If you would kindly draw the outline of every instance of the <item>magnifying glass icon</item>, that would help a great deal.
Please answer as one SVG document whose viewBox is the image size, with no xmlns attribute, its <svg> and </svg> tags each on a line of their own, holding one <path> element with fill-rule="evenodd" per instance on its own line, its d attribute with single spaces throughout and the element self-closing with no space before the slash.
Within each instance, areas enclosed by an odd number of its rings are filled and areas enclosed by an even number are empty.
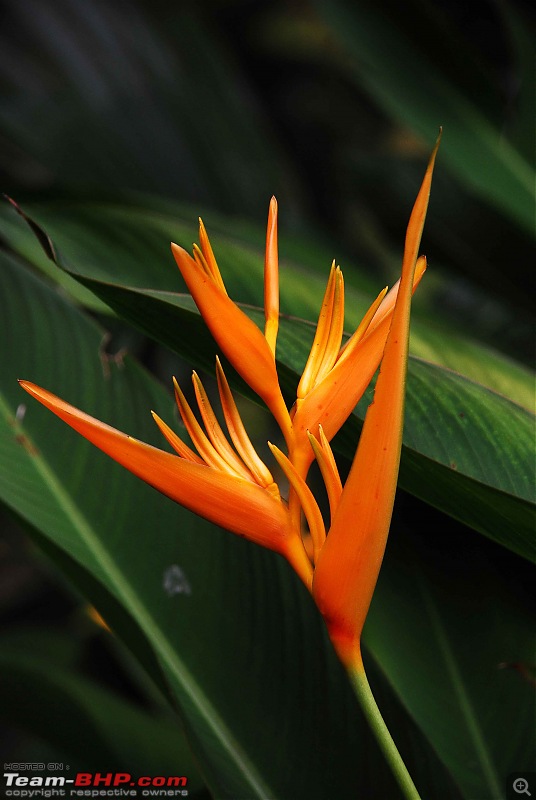
<svg viewBox="0 0 536 800">
<path fill-rule="evenodd" d="M 513 783 L 513 787 L 514 791 L 518 794 L 525 794 L 531 797 L 531 793 L 528 791 L 529 785 L 527 780 L 523 778 L 517 778 Z"/>
</svg>

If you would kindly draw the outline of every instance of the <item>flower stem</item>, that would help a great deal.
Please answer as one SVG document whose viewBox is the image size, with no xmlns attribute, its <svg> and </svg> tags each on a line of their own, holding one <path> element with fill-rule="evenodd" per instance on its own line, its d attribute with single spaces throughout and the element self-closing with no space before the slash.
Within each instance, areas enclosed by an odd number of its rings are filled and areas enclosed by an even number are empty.
<svg viewBox="0 0 536 800">
<path fill-rule="evenodd" d="M 354 661 L 346 666 L 353 689 L 365 716 L 390 767 L 402 791 L 404 797 L 408 800 L 420 800 L 419 794 L 394 742 L 377 705 L 366 676 L 360 654 Z"/>
</svg>

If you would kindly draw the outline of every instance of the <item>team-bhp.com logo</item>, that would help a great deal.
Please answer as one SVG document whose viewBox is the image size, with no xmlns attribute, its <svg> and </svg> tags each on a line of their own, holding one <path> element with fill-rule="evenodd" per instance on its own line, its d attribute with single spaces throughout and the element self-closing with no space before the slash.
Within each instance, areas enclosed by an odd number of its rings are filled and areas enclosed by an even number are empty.
<svg viewBox="0 0 536 800">
<path fill-rule="evenodd" d="M 64 797 L 73 799 L 90 797 L 95 798 L 117 797 L 150 798 L 179 798 L 188 796 L 187 784 L 189 780 L 184 776 L 141 776 L 137 777 L 125 772 L 91 773 L 78 773 L 72 778 L 68 778 L 63 775 L 34 775 L 22 774 L 14 769 L 4 772 L 5 786 L 5 794 L 7 798 L 25 798 L 25 800 L 35 800 L 42 798 Z M 25 765 L 16 765 L 20 769 Z"/>
</svg>

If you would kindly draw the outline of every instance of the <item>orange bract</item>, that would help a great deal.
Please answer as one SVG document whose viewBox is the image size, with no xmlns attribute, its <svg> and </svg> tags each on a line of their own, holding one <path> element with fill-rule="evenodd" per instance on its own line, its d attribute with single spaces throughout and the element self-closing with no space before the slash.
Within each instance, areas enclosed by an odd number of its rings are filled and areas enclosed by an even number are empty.
<svg viewBox="0 0 536 800">
<path fill-rule="evenodd" d="M 331 526 L 328 538 L 316 566 L 313 584 L 313 596 L 326 621 L 332 641 L 344 663 L 350 664 L 354 659 L 382 561 L 390 524 L 396 488 L 402 441 L 405 387 L 407 366 L 411 299 L 417 258 L 429 197 L 434 163 L 439 143 L 439 139 L 431 157 L 425 177 L 411 215 L 406 238 L 401 280 L 376 385 L 373 403 L 369 406 L 354 461 Z M 383 319 L 371 335 L 382 327 Z"/>
<path fill-rule="evenodd" d="M 210 270 L 207 272 L 202 265 L 176 244 L 171 244 L 172 252 L 183 277 L 206 323 L 215 339 L 230 362 L 253 390 L 263 399 L 284 432 L 288 435 L 290 428 L 290 420 L 280 389 L 273 352 L 261 331 L 228 296 Z"/>
</svg>

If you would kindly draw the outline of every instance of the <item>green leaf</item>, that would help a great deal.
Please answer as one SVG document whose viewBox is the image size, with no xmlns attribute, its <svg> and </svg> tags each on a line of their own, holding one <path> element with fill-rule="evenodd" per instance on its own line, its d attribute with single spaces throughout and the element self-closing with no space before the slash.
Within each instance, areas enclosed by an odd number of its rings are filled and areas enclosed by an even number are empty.
<svg viewBox="0 0 536 800">
<path fill-rule="evenodd" d="M 532 135 L 534 118 L 536 110 L 536 78 L 532 69 L 533 61 L 533 31 L 514 4 L 502 1 L 497 4 L 497 8 L 509 37 L 518 84 L 516 100 L 516 113 L 510 123 L 509 136 L 528 160 L 533 159 L 534 154 L 533 139 Z"/>
<path fill-rule="evenodd" d="M 528 411 L 489 388 L 441 366 L 410 357 L 405 429 L 400 481 L 402 488 L 528 558 L 535 558 L 532 533 L 534 521 L 534 468 L 531 444 L 533 417 Z M 76 268 L 62 259 L 62 266 L 133 325 L 190 360 L 193 366 L 213 370 L 215 346 L 190 297 L 163 290 L 173 285 L 177 270 L 169 264 L 163 229 L 169 230 L 169 218 L 159 214 L 150 225 L 146 214 L 145 230 L 131 263 L 119 255 L 121 236 L 130 238 L 137 213 L 126 209 L 104 214 L 102 210 L 89 208 L 83 218 L 88 227 L 79 223 L 77 214 L 62 214 L 54 223 L 62 228 L 69 257 L 76 260 Z M 456 364 L 458 352 L 465 370 L 507 388 L 517 387 L 525 400 L 533 397 L 533 387 L 526 382 L 529 374 L 491 352 L 461 340 L 459 336 L 441 347 L 447 366 Z M 277 354 L 283 385 L 291 402 L 312 341 L 313 326 L 301 320 L 282 318 Z M 240 295 L 250 301 L 262 290 L 262 262 L 248 249 L 225 241 L 223 249 L 229 283 L 238 287 L 241 274 L 247 276 Z M 290 264 L 282 277 L 282 294 L 293 285 L 290 302 L 302 310 L 313 307 L 316 280 L 307 278 L 305 294 L 300 296 L 296 276 L 307 272 Z M 335 441 L 335 448 L 352 459 L 361 421 L 372 396 L 369 389 L 352 419 Z M 91 236 L 96 232 L 108 259 L 96 263 L 91 254 L 97 246 Z M 427 356 L 441 352 L 439 333 L 424 345 Z M 262 312 L 246 306 L 245 311 L 262 326 Z M 348 294 L 349 316 L 357 322 L 351 288 Z M 176 232 L 184 239 L 190 232 L 179 226 Z M 153 249 L 156 254 L 148 271 L 147 263 Z M 103 220 L 97 231 L 96 214 Z M 149 280 L 156 289 L 144 289 Z"/>
<path fill-rule="evenodd" d="M 534 568 L 488 544 L 471 540 L 458 524 L 445 525 L 437 516 L 427 517 L 427 526 L 407 512 L 405 525 L 393 529 L 388 550 L 365 629 L 365 643 L 376 665 L 427 736 L 467 798 L 478 800 L 503 796 L 505 780 L 510 773 L 530 771 L 536 752 L 533 719 L 534 623 L 530 599 Z"/>
<path fill-rule="evenodd" d="M 46 656 L 39 647 L 45 631 L 26 629 L 23 635 L 3 635 L 0 641 L 0 717 L 2 721 L 37 736 L 55 746 L 89 770 L 107 768 L 139 774 L 168 775 L 179 773 L 187 777 L 190 791 L 195 791 L 203 786 L 179 726 L 169 719 L 152 715 L 70 668 L 57 656 L 69 646 L 65 636 L 53 631 L 46 631 Z"/>
<path fill-rule="evenodd" d="M 503 135 L 502 119 L 494 120 L 480 96 L 489 93 L 476 91 L 469 77 L 474 68 L 468 52 L 462 81 L 449 74 L 447 57 L 442 61 L 436 56 L 442 40 L 449 42 L 449 53 L 456 53 L 459 34 L 445 19 L 433 24 L 424 4 L 416 4 L 420 22 L 416 32 L 415 16 L 397 4 L 389 3 L 387 9 L 369 0 L 356 4 L 341 0 L 327 2 L 318 0 L 316 6 L 333 31 L 348 60 L 348 71 L 382 108 L 392 117 L 420 135 L 425 141 L 432 142 L 440 125 L 445 127 L 440 156 L 457 177 L 474 192 L 509 216 L 529 232 L 533 232 L 534 171 L 531 165 Z M 432 46 L 435 36 L 439 41 L 438 49 Z M 478 85 L 486 87 L 481 75 Z"/>
</svg>

